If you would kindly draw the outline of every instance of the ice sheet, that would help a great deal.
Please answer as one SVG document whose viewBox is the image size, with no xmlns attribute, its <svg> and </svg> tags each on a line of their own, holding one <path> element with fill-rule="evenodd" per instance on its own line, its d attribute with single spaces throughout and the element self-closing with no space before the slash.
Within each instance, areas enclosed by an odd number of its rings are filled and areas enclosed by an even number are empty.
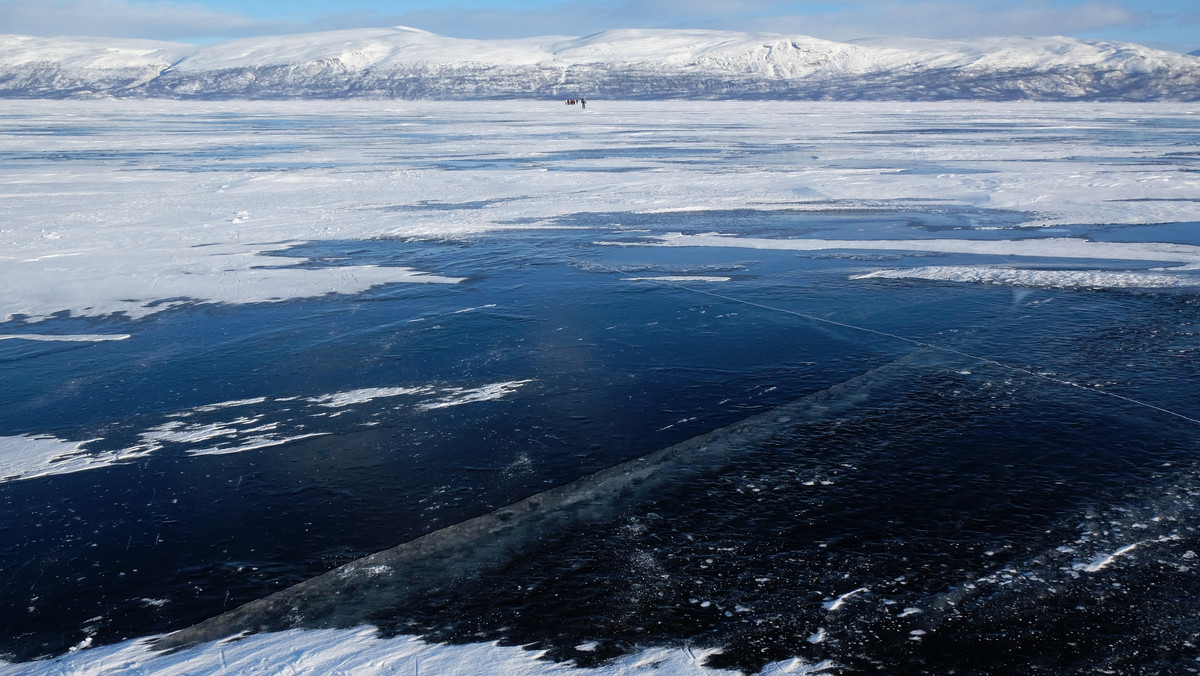
<svg viewBox="0 0 1200 676">
<path fill-rule="evenodd" d="M 666 232 L 654 215 L 746 210 L 787 212 L 802 226 L 805 216 L 896 208 L 1019 210 L 1025 226 L 1179 223 L 1200 221 L 1200 174 L 1179 134 L 1157 137 L 1152 124 L 1184 127 L 1195 106 L 937 104 L 825 104 L 617 103 L 591 105 L 588 116 L 563 118 L 561 103 L 513 102 L 485 106 L 390 102 L 307 104 L 302 115 L 289 103 L 10 102 L 2 117 L 23 133 L 0 132 L 0 307 L 15 325 L 56 315 L 141 317 L 195 303 L 261 303 L 359 292 L 380 284 L 424 282 L 447 284 L 429 291 L 465 294 L 452 308 L 480 302 L 463 291 L 483 263 L 462 259 L 454 270 L 437 270 L 402 247 L 412 238 L 506 237 L 510 231 L 562 229 L 569 245 Z M 364 404 L 421 412 L 507 396 L 528 380 L 485 384 L 350 383 L 342 392 L 302 392 L 299 396 L 242 398 L 170 413 L 130 431 L 142 444 L 117 451 L 92 451 L 90 442 L 59 439 L 37 432 L 0 439 L 0 481 L 100 468 L 176 444 L 181 456 L 241 452 L 308 438 L 294 423 L 347 413 Z M 1184 279 L 1200 264 L 1200 246 L 1169 242 L 1106 243 L 1077 238 L 1020 239 L 1028 231 L 993 233 L 995 239 L 851 239 L 782 233 L 766 237 L 681 234 L 643 241 L 648 244 L 799 250 L 864 249 L 1163 263 L 1178 266 L 1163 272 L 1040 270 L 975 266 L 913 268 L 966 278 L 968 270 L 1007 284 L 1025 274 L 1058 284 L 1078 273 L 1088 286 Z M 386 265 L 292 252 L 373 238 L 389 238 L 397 253 Z M 1127 543 L 1109 543 L 1083 556 L 1084 566 L 1133 560 Z M 187 666 L 140 652 L 113 658 L 178 674 Z M 201 666 L 233 646 L 267 646 L 273 635 L 197 649 Z M 843 613 L 876 593 L 841 598 Z M 279 668 L 260 653 L 246 670 Z M 138 321 L 120 334 L 61 334 L 85 337 L 137 335 Z M 460 653 L 461 664 L 503 656 Z M 644 217 L 627 230 L 620 222 L 624 214 Z M 103 655 L 106 649 L 80 650 L 68 658 Z M 353 641 L 348 651 L 370 653 L 370 645 Z M 4 330 L 6 338 L 28 329 L 23 325 Z M 255 127 L 257 117 L 280 124 Z M 94 350 L 127 348 L 133 341 Z M 591 151 L 602 160 L 578 159 Z"/>
<path fill-rule="evenodd" d="M 307 102 L 301 116 L 291 104 L 248 102 L 8 101 L 4 114 L 12 133 L 0 132 L 0 288 L 0 314 L 36 320 L 61 312 L 91 317 L 122 313 L 136 318 L 188 303 L 263 303 L 335 293 L 353 294 L 384 283 L 456 283 L 463 278 L 402 263 L 325 265 L 280 255 L 299 242 L 390 237 L 457 237 L 504 231 L 577 227 L 555 219 L 581 212 L 656 212 L 723 209 L 843 210 L 923 200 L 934 208 L 959 205 L 1020 211 L 1033 227 L 1075 223 L 1152 223 L 1200 221 L 1200 173 L 1188 170 L 1192 158 L 1169 136 L 1157 137 L 1148 119 L 1182 125 L 1196 110 L 1187 104 L 905 104 L 855 103 L 603 102 L 585 116 L 565 115 L 560 102 L 504 102 L 482 107 L 431 102 Z M 1078 255 L 1194 262 L 1196 252 L 1107 247 L 1095 243 L 1042 241 L 1053 253 L 1037 254 L 1017 243 L 1006 245 L 1016 255 Z M 283 120 L 278 128 L 254 128 L 255 119 Z M 919 250 L 894 242 L 887 249 Z M 752 246 L 750 239 L 721 246 Z M 704 242 L 674 238 L 675 245 Z M 90 133 L 58 133 L 76 127 Z"/>
<path fill-rule="evenodd" d="M 168 635 L 154 644 L 158 650 L 173 650 L 247 632 L 356 626 L 391 607 L 402 607 L 430 589 L 512 559 L 530 545 L 563 530 L 581 530 L 610 519 L 628 505 L 647 498 L 668 484 L 715 471 L 736 461 L 739 454 L 777 433 L 781 427 L 817 419 L 855 405 L 876 382 L 941 357 L 927 350 L 918 350 L 896 361 L 784 405 L 544 491 L 490 512 L 446 527 L 351 562 L 330 571 Z M 866 590 L 860 588 L 828 603 L 826 609 L 835 610 L 849 597 Z"/>
</svg>

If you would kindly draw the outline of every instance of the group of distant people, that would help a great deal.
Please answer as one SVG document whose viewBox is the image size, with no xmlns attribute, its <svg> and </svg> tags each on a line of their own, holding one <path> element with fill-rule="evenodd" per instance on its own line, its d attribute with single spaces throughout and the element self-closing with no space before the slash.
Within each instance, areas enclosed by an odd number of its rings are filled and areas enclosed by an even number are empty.
<svg viewBox="0 0 1200 676">
<path fill-rule="evenodd" d="M 566 99 L 566 105 L 580 105 L 582 109 L 586 109 L 586 99 L 582 98 L 578 99 Z"/>
</svg>

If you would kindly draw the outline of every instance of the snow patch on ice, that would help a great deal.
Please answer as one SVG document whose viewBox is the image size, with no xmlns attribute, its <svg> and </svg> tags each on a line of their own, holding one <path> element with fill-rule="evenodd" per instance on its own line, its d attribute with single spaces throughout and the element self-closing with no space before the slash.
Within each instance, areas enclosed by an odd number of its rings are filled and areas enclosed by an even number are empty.
<svg viewBox="0 0 1200 676">
<path fill-rule="evenodd" d="M 223 446 L 199 449 L 191 449 L 186 452 L 188 456 L 221 455 L 230 454 L 263 449 L 309 438 L 325 436 L 330 433 L 311 433 L 287 437 L 280 437 L 269 435 L 256 438 L 252 438 L 234 446 Z"/>
<path fill-rule="evenodd" d="M 439 400 L 418 405 L 419 410 L 432 410 L 479 402 L 499 399 L 507 396 L 526 384 L 533 381 L 525 380 L 495 383 L 476 388 L 452 388 Z"/>
<path fill-rule="evenodd" d="M 474 307 L 470 307 L 454 311 L 454 312 L 450 314 L 461 314 L 466 313 L 473 312 L 485 309 L 492 309 L 498 306 L 495 304 L 485 304 L 485 305 Z"/>
<path fill-rule="evenodd" d="M 623 278 L 622 281 L 629 281 L 636 282 L 641 281 L 664 282 L 728 282 L 732 278 L 720 276 L 705 276 L 667 275 L 665 276 L 641 277 L 635 277 Z"/>
<path fill-rule="evenodd" d="M 181 243 L 155 246 L 93 250 L 69 259 L 40 260 L 22 265 L 0 266 L 0 283 L 7 291 L 0 299 L 0 313 L 7 321 L 20 314 L 28 321 L 39 321 L 65 309 L 73 316 L 95 317 L 122 314 L 133 319 L 148 316 L 189 302 L 236 304 L 269 303 L 334 294 L 355 294 L 380 285 L 398 283 L 456 284 L 463 279 L 434 275 L 403 267 L 361 266 L 303 267 L 307 260 L 263 255 L 284 245 L 240 249 L 234 244 L 206 247 L 202 256 Z M 84 241 L 77 245 L 95 249 L 106 245 Z M 154 235 L 147 232 L 138 235 L 153 240 Z M 53 246 L 69 246 L 56 242 Z"/>
<path fill-rule="evenodd" d="M 86 647 L 51 660 L 15 664 L 0 662 L 0 676 L 70 673 L 79 676 L 98 676 L 119 673 L 131 676 L 182 676 L 194 674 L 239 674 L 243 676 L 262 676 L 286 673 L 298 676 L 349 673 L 365 676 L 381 676 L 387 674 L 438 674 L 444 676 L 472 676 L 484 672 L 498 676 L 578 675 L 583 676 L 714 676 L 737 673 L 703 666 L 716 649 L 654 648 L 615 659 L 599 667 L 582 669 L 541 659 L 545 652 L 491 643 L 436 645 L 408 635 L 381 639 L 373 627 L 349 629 L 295 630 L 227 639 L 171 653 L 156 652 L 149 646 L 154 637 L 100 647 Z M 797 658 L 767 665 L 761 673 L 816 674 L 835 668 L 829 661 L 813 665 Z"/>
<path fill-rule="evenodd" d="M 238 429 L 226 423 L 218 423 L 206 425 L 187 425 L 178 421 L 172 421 L 146 431 L 141 436 L 144 441 L 183 443 L 195 443 L 223 436 L 230 436 L 237 433 Z"/>
<path fill-rule="evenodd" d="M 386 388 L 365 388 L 343 392 L 328 394 L 310 398 L 306 400 L 325 407 L 336 408 L 344 407 L 368 402 L 375 399 L 409 395 L 432 394 L 435 390 L 431 387 L 388 387 Z"/>
<path fill-rule="evenodd" d="M 926 266 L 913 268 L 880 270 L 851 276 L 853 280 L 872 279 L 911 279 L 1051 288 L 1176 288 L 1200 286 L 1200 275 L 1141 272 L 1086 270 L 1023 269 L 999 266 Z"/>
<path fill-rule="evenodd" d="M 118 451 L 92 451 L 87 447 L 103 439 L 72 442 L 41 434 L 0 437 L 0 483 L 107 467 L 158 452 L 170 445 L 189 456 L 221 455 L 258 450 L 330 434 L 305 431 L 307 417 L 312 415 L 313 407 L 289 414 L 289 407 L 273 407 L 269 404 L 287 404 L 301 399 L 296 397 L 255 397 L 199 406 L 166 415 L 167 421 L 145 429 L 138 434 L 139 443 Z M 336 416 L 353 406 L 381 398 L 404 396 L 421 396 L 427 400 L 413 404 L 413 410 L 421 412 L 505 398 L 533 380 L 525 380 L 490 383 L 476 387 L 417 386 L 365 388 L 304 398 L 316 407 L 341 409 Z M 197 416 L 229 411 L 227 419 L 198 421 Z M 250 415 L 240 415 L 228 410 L 267 404 Z M 370 420 L 363 425 L 376 424 Z"/>
<path fill-rule="evenodd" d="M 130 334 L 66 334 L 62 335 L 42 334 L 7 334 L 0 336 L 0 340 L 22 340 L 46 342 L 102 342 L 126 340 L 131 337 Z"/>
<path fill-rule="evenodd" d="M 1136 542 L 1123 546 L 1109 554 L 1102 554 L 1098 555 L 1090 562 L 1086 564 L 1081 563 L 1074 566 L 1074 570 L 1078 570 L 1086 572 L 1097 572 L 1113 564 L 1120 558 L 1132 552 L 1136 549 L 1145 545 L 1171 541 L 1179 538 L 1176 536 L 1168 536 L 1155 539 Z"/>
<path fill-rule="evenodd" d="M 827 611 L 834 611 L 838 609 L 851 597 L 857 594 L 868 591 L 867 587 L 861 587 L 841 595 L 832 601 L 824 603 L 823 606 Z"/>
<path fill-rule="evenodd" d="M 1098 242 L 1077 238 L 1040 238 L 1005 240 L 931 239 L 885 240 L 845 240 L 805 238 L 785 239 L 738 237 L 716 234 L 695 234 L 669 233 L 634 243 L 608 243 L 629 246 L 715 247 L 797 251 L 842 250 L 881 250 L 1055 258 L 1152 261 L 1187 263 L 1200 263 L 1200 246 L 1154 242 L 1125 243 L 1113 242 Z"/>
<path fill-rule="evenodd" d="M 189 415 L 195 413 L 206 413 L 229 408 L 246 406 L 260 404 L 267 401 L 267 397 L 255 397 L 251 398 L 233 400 L 200 406 L 192 409 L 180 415 Z"/>
<path fill-rule="evenodd" d="M 47 435 L 0 437 L 0 482 L 58 475 L 94 469 L 140 457 L 145 454 L 137 449 L 115 453 L 90 454 L 85 447 L 98 440 L 77 441 L 67 441 Z"/>
</svg>

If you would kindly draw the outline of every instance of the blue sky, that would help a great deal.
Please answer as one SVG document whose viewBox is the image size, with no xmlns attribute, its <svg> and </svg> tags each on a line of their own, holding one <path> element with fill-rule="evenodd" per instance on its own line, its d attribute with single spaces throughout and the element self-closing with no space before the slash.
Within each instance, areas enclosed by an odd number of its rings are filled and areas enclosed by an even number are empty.
<svg viewBox="0 0 1200 676">
<path fill-rule="evenodd" d="M 549 35 L 587 35 L 612 28 L 699 28 L 774 32 L 809 35 L 834 40 L 896 35 L 915 37 L 968 39 L 977 37 L 1065 35 L 1074 37 L 1124 40 L 1185 53 L 1200 48 L 1200 0 L 1013 0 L 853 0 L 827 1 L 741 0 L 450 0 L 347 0 L 337 3 L 319 0 L 0 0 L 0 33 L 36 35 L 92 35 L 209 43 L 233 38 L 334 29 L 406 25 L 453 37 L 504 38 Z"/>
</svg>

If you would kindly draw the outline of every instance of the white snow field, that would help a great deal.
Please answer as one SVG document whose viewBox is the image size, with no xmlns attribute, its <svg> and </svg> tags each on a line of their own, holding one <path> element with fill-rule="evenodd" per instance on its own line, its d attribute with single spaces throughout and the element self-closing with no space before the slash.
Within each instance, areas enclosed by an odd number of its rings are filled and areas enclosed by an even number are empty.
<svg viewBox="0 0 1200 676">
<path fill-rule="evenodd" d="M 1186 104 L 634 103 L 597 103 L 585 112 L 565 109 L 559 102 L 415 103 L 94 102 L 6 102 L 0 134 L 0 262 L 0 315 L 34 322 L 52 315 L 143 317 L 183 303 L 259 303 L 337 293 L 353 294 L 376 285 L 395 283 L 456 283 L 459 279 L 401 267 L 350 266 L 304 267 L 309 261 L 270 254 L 301 242 L 379 237 L 460 237 L 504 230 L 558 227 L 549 219 L 569 213 L 739 209 L 847 209 L 904 200 L 1024 212 L 1031 227 L 1070 224 L 1146 224 L 1200 220 L 1200 173 L 1180 171 L 1181 149 L 1137 136 L 1135 148 L 1111 147 L 1123 130 L 1136 131 L 1149 119 L 1200 115 L 1200 107 Z M 1066 243 L 974 244 L 963 252 L 1037 254 L 1104 259 L 1195 262 L 1195 247 Z M 329 121 L 329 125 L 247 132 L 238 121 L 271 118 Z M 855 243 L 856 248 L 940 250 L 934 242 Z M 781 245 L 796 248 L 847 248 L 846 242 L 798 241 Z M 738 241 L 676 238 L 663 243 L 747 246 Z M 396 210 L 408 206 L 470 203 L 476 208 L 451 210 Z M 971 120 L 973 134 L 928 133 Z M 610 157 L 590 160 L 582 150 L 603 147 Z M 912 135 L 883 135 L 899 126 Z M 467 159 L 480 165 L 446 166 Z"/>
<path fill-rule="evenodd" d="M 631 246 L 694 246 L 829 251 L 929 252 L 956 256 L 954 265 L 929 266 L 927 259 L 903 257 L 872 268 L 863 261 L 846 283 L 869 284 L 878 279 L 1090 288 L 1192 287 L 1200 274 L 1200 241 L 1094 241 L 1086 233 L 1114 225 L 1200 224 L 1200 173 L 1195 165 L 1200 137 L 1200 104 L 593 102 L 585 112 L 556 102 L 265 102 L 91 101 L 6 101 L 0 112 L 0 336 L 3 346 L 136 341 L 142 321 L 167 311 L 234 304 L 276 303 L 400 284 L 459 284 L 463 278 L 432 270 L 309 259 L 291 250 L 305 243 L 391 239 L 503 238 L 516 231 L 620 233 Z M 43 663 L 0 664 L 0 674 L 435 673 L 492 673 L 703 674 L 703 651 L 655 648 L 587 672 L 538 659 L 538 653 L 490 644 L 434 646 L 410 637 L 378 639 L 371 627 L 337 631 L 295 631 L 217 642 L 166 655 L 151 652 L 142 641 L 79 649 Z M 59 439 L 36 430 L 0 438 L 0 482 L 89 470 L 153 453 L 165 444 L 188 444 L 191 456 L 244 452 L 307 438 L 300 421 L 380 398 L 423 412 L 507 397 L 530 380 L 360 388 L 298 397 L 239 399 L 185 411 L 175 421 L 140 432 L 138 445 L 97 455 L 85 452 L 89 441 Z M 913 206 L 929 210 L 977 209 L 1019 215 L 988 230 L 925 238 L 743 236 L 737 232 L 677 234 L 645 228 L 658 214 L 747 210 L 824 213 Z M 727 288 L 728 276 L 626 275 L 615 281 L 694 282 Z M 818 673 L 830 667 L 793 661 L 768 665 L 763 673 Z M 57 334 L 46 327 L 63 318 L 96 322 L 96 331 Z M 299 411 L 243 414 L 242 408 L 287 401 Z M 624 226 L 616 214 L 637 214 L 639 225 Z M 601 213 L 592 226 L 570 216 Z"/>
</svg>

